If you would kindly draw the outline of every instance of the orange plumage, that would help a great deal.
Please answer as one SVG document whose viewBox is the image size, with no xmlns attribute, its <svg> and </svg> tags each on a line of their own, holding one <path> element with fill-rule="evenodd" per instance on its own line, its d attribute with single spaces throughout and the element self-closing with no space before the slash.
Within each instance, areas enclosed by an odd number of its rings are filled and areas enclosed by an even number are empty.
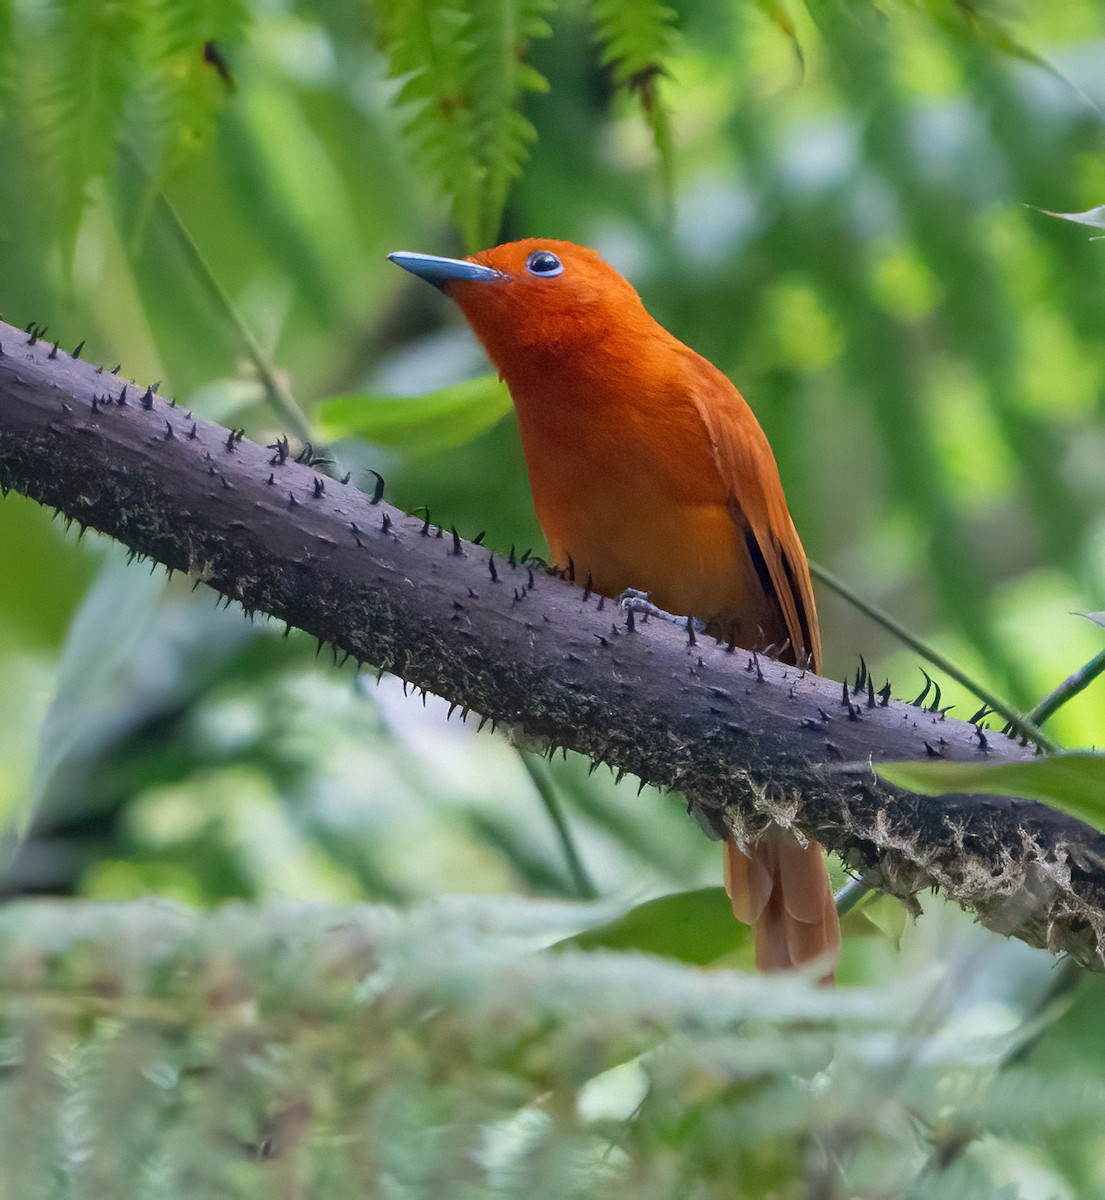
<svg viewBox="0 0 1105 1200">
<path fill-rule="evenodd" d="M 434 283 L 458 304 L 509 388 L 516 408 L 537 516 L 558 566 L 573 565 L 576 580 L 591 579 L 594 590 L 613 597 L 629 587 L 644 590 L 656 606 L 702 620 L 711 634 L 746 647 L 771 649 L 781 659 L 818 669 L 820 636 L 806 557 L 790 517 L 772 451 L 753 413 L 728 377 L 665 330 L 648 314 L 633 287 L 593 251 L 563 241 L 527 239 L 482 252 L 465 261 L 396 254 L 394 261 Z M 776 971 L 819 958 L 831 968 L 839 948 L 839 929 L 822 848 L 776 827 L 744 855 L 731 838 L 726 844 L 726 881 L 737 917 L 756 926 L 757 964 Z"/>
</svg>

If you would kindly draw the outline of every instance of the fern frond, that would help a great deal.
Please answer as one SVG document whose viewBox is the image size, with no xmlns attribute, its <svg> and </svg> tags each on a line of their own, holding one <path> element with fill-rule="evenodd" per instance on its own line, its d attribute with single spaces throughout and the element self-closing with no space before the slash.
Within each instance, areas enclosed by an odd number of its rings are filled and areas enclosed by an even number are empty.
<svg viewBox="0 0 1105 1200">
<path fill-rule="evenodd" d="M 446 0 L 378 0 L 376 10 L 379 39 L 388 56 L 391 76 L 406 79 L 396 98 L 397 105 L 411 105 L 413 110 L 405 128 L 415 153 L 451 202 L 455 218 L 470 243 L 478 179 L 469 109 L 463 97 L 461 61 L 465 52 L 462 36 L 466 16 Z"/>
<path fill-rule="evenodd" d="M 550 30 L 541 13 L 548 6 L 538 0 L 473 0 L 468 32 L 472 47 L 466 66 L 469 74 L 475 132 L 481 151 L 481 190 L 477 240 L 484 243 L 493 240 L 506 201 L 509 184 L 520 174 L 531 142 L 537 132 L 516 106 L 525 90 L 546 90 L 545 78 L 521 60 L 520 51 L 533 37 L 546 35 Z"/>
<path fill-rule="evenodd" d="M 149 207 L 180 163 L 206 143 L 230 88 L 207 56 L 210 42 L 222 47 L 241 39 L 248 18 L 243 0 L 145 0 L 148 5 L 140 52 L 145 69 L 127 107 L 126 135 L 144 168 L 144 179 L 127 195 L 128 213 L 122 219 L 133 251 L 143 237 Z"/>
<path fill-rule="evenodd" d="M 53 10 L 48 45 L 50 52 L 37 114 L 40 119 L 38 142 L 47 190 L 55 210 L 56 226 L 63 247 L 70 251 L 91 181 L 108 173 L 128 97 L 135 85 L 137 52 L 146 16 L 145 0 L 61 0 Z"/>
<path fill-rule="evenodd" d="M 229 88 L 206 57 L 207 44 L 239 41 L 248 22 L 243 0 L 148 0 L 148 15 L 142 43 L 142 58 L 147 70 L 134 96 L 130 114 L 130 132 L 143 161 L 148 166 L 153 186 L 159 188 L 181 160 L 205 142 Z"/>
<path fill-rule="evenodd" d="M 389 57 L 390 74 L 406 78 L 396 102 L 414 107 L 406 129 L 416 152 L 452 205 L 454 217 L 471 249 L 494 240 L 510 183 L 522 169 L 534 131 L 518 107 L 525 92 L 547 87 L 543 77 L 524 61 L 529 42 L 550 32 L 543 15 L 551 0 L 473 0 L 465 5 L 452 0 L 379 0 L 376 7 L 380 40 Z"/>
<path fill-rule="evenodd" d="M 184 151 L 202 140 L 227 89 L 203 56 L 206 42 L 238 36 L 247 16 L 243 0 L 62 0 L 38 13 L 15 12 L 16 33 L 22 33 L 29 64 L 16 63 L 14 87 L 27 96 L 24 116 L 36 156 L 35 167 L 50 221 L 66 256 L 70 255 L 91 183 L 115 175 L 118 147 L 124 140 L 136 146 L 157 187 Z M 10 8 L 9 0 L 0 0 L 0 24 Z"/>
<path fill-rule="evenodd" d="M 613 68 L 616 83 L 639 95 L 645 117 L 652 131 L 669 196 L 672 190 L 673 152 L 670 131 L 670 113 L 662 98 L 659 84 L 674 50 L 677 31 L 675 11 L 660 0 L 592 0 L 592 11 L 598 38 L 602 46 L 602 61 Z"/>
<path fill-rule="evenodd" d="M 618 84 L 632 86 L 634 79 L 642 74 L 662 72 L 674 46 L 676 13 L 660 0 L 593 0 L 592 9 L 599 39 L 603 45 L 602 62 L 613 66 Z"/>
</svg>

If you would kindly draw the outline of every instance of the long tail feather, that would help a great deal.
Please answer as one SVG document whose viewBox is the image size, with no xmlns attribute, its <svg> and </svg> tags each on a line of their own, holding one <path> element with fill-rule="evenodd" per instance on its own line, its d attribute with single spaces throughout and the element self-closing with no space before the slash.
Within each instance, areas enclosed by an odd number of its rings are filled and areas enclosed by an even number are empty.
<svg viewBox="0 0 1105 1200">
<path fill-rule="evenodd" d="M 840 952 L 840 929 L 822 847 L 816 842 L 801 843 L 792 832 L 773 826 L 746 855 L 730 837 L 725 846 L 725 883 L 736 918 L 755 927 L 756 959 L 758 969 L 770 972 L 792 969 L 817 960 L 825 969 L 824 981 L 831 982 Z"/>
</svg>

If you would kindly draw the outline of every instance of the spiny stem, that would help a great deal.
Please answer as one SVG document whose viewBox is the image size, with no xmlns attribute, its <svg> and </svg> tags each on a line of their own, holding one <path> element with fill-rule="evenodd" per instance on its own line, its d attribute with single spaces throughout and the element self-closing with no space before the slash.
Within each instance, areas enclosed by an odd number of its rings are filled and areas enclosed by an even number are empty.
<svg viewBox="0 0 1105 1200">
<path fill-rule="evenodd" d="M 532 754 L 519 750 L 519 756 L 536 789 L 553 825 L 562 848 L 578 899 L 595 899 L 599 894 L 588 874 L 576 847 L 557 792 L 542 766 Z"/>
<path fill-rule="evenodd" d="M 1027 719 L 1040 725 L 1056 712 L 1060 707 L 1082 691 L 1105 670 L 1105 649 L 1072 674 L 1035 706 L 1027 716 Z"/>
<path fill-rule="evenodd" d="M 908 629 L 884 610 L 856 593 L 844 582 L 821 566 L 811 561 L 809 565 L 811 574 L 940 670 L 961 684 L 981 700 L 994 712 L 1006 720 L 1019 735 L 1035 743 L 1040 750 L 1048 753 L 1053 752 L 1058 748 L 1037 726 L 1035 713 L 1023 716 L 1010 704 L 973 678 L 942 653 Z"/>
</svg>

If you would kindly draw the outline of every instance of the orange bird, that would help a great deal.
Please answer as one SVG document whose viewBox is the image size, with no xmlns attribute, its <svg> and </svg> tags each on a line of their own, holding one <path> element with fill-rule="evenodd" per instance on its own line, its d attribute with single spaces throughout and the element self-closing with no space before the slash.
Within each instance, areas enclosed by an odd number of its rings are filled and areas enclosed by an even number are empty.
<svg viewBox="0 0 1105 1200">
<path fill-rule="evenodd" d="M 772 451 L 751 409 L 726 376 L 651 318 L 633 287 L 593 251 L 564 241 L 526 239 L 481 252 L 464 261 L 403 252 L 389 255 L 398 265 L 435 285 L 458 304 L 509 389 L 516 408 L 536 512 L 557 565 L 573 564 L 576 577 L 611 598 L 630 588 L 646 590 L 652 602 L 671 613 L 694 616 L 712 634 L 748 648 L 770 648 L 779 659 L 817 670 L 820 660 L 819 628 L 806 557 L 789 513 Z M 839 926 L 822 848 L 776 826 L 744 853 L 731 836 L 726 843 L 726 884 L 736 917 L 756 927 L 756 962 L 762 970 L 782 970 L 816 959 L 831 970 L 839 951 Z"/>
</svg>

